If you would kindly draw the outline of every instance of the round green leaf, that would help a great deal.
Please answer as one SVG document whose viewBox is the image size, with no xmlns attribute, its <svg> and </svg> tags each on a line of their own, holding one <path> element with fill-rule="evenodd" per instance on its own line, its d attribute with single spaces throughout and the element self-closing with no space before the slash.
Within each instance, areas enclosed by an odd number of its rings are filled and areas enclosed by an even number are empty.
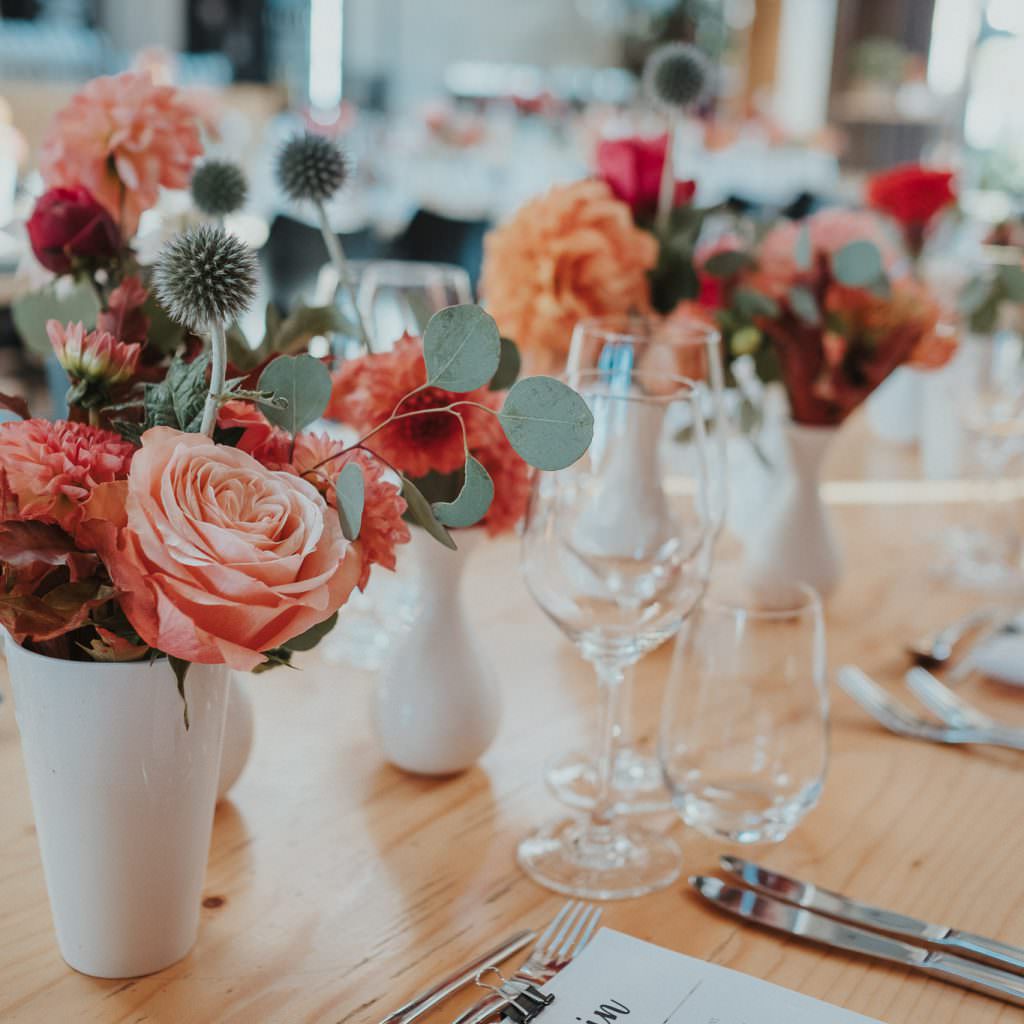
<svg viewBox="0 0 1024 1024">
<path fill-rule="evenodd" d="M 407 505 L 406 515 L 409 520 L 426 530 L 432 537 L 451 550 L 456 550 L 457 546 L 445 526 L 436 519 L 430 504 L 411 480 L 403 476 L 401 494 Z"/>
<path fill-rule="evenodd" d="M 821 320 L 820 311 L 816 300 L 812 292 L 805 288 L 799 286 L 795 286 L 789 289 L 788 296 L 789 305 L 797 317 L 809 325 L 814 326 L 819 324 Z"/>
<path fill-rule="evenodd" d="M 485 468 L 473 457 L 467 455 L 463 483 L 459 492 L 453 502 L 435 502 L 432 507 L 434 514 L 438 521 L 447 527 L 464 528 L 475 525 L 486 515 L 494 496 L 494 485 Z"/>
<path fill-rule="evenodd" d="M 756 260 L 748 253 L 740 250 L 727 250 L 715 254 L 706 261 L 703 268 L 706 273 L 716 277 L 729 278 L 754 265 Z"/>
<path fill-rule="evenodd" d="M 1018 265 L 1004 265 L 999 268 L 999 275 L 1006 295 L 1011 302 L 1018 303 L 1024 303 L 1024 268 Z"/>
<path fill-rule="evenodd" d="M 335 491 L 337 499 L 337 508 L 343 534 L 350 541 L 356 540 L 359 536 L 364 507 L 364 479 L 361 467 L 355 463 L 347 463 L 342 469 L 335 483 Z"/>
<path fill-rule="evenodd" d="M 876 245 L 866 240 L 857 240 L 836 251 L 832 256 L 832 267 L 835 277 L 841 284 L 851 287 L 863 287 L 871 284 L 884 276 L 884 270 L 880 251 Z"/>
<path fill-rule="evenodd" d="M 812 266 L 813 254 L 809 228 L 809 224 L 805 221 L 801 226 L 797 239 L 795 250 L 795 259 L 798 269 L 803 270 L 810 270 Z"/>
<path fill-rule="evenodd" d="M 508 390 L 518 378 L 521 368 L 521 357 L 517 345 L 510 339 L 502 337 L 500 341 L 501 349 L 498 369 L 489 383 L 488 388 L 492 391 Z"/>
<path fill-rule="evenodd" d="M 274 405 L 263 405 L 261 409 L 268 420 L 294 436 L 321 416 L 326 409 L 330 398 L 332 386 L 330 373 L 321 361 L 307 354 L 295 356 L 278 356 L 264 370 L 259 379 L 258 389 L 283 400 L 285 404 L 280 408 Z"/>
<path fill-rule="evenodd" d="M 498 370 L 501 354 L 500 334 L 493 318 L 477 305 L 466 305 L 443 308 L 430 319 L 423 336 L 424 361 L 426 366 L 429 384 L 451 391 L 462 393 L 487 385 Z"/>
<path fill-rule="evenodd" d="M 567 385 L 551 377 L 537 376 L 520 380 L 512 387 L 498 416 L 506 436 L 517 453 L 527 462 L 538 469 L 551 471 L 565 468 L 579 459 L 587 449 L 593 437 L 593 415 L 583 398 Z"/>
</svg>

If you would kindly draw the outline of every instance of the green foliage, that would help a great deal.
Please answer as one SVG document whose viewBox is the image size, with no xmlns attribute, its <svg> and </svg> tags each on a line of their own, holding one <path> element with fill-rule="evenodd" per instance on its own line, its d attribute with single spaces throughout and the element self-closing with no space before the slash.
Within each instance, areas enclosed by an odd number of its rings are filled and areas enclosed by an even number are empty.
<svg viewBox="0 0 1024 1024">
<path fill-rule="evenodd" d="M 108 411 L 115 412 L 141 408 L 141 420 L 113 420 L 113 427 L 125 438 L 137 444 L 146 430 L 158 426 L 165 426 L 188 432 L 198 432 L 201 426 L 202 416 L 208 388 L 207 375 L 210 358 L 208 353 L 203 353 L 190 362 L 185 362 L 179 355 L 173 360 L 163 381 L 145 385 L 141 401 L 113 407 Z"/>
<path fill-rule="evenodd" d="M 780 312 L 779 304 L 771 297 L 751 288 L 739 287 L 733 294 L 732 306 L 736 313 L 745 320 L 751 320 L 759 316 L 774 318 L 778 316 Z"/>
<path fill-rule="evenodd" d="M 539 469 L 552 471 L 569 467 L 582 456 L 591 442 L 593 434 L 593 415 L 583 398 L 565 384 L 551 377 L 539 376 L 520 380 L 512 387 L 498 416 L 507 438 L 518 454 L 531 465 Z"/>
<path fill-rule="evenodd" d="M 489 390 L 494 391 L 508 390 L 518 378 L 521 368 L 521 356 L 517 346 L 512 340 L 502 337 L 500 341 L 501 349 L 498 367 L 488 386 Z"/>
<path fill-rule="evenodd" d="M 433 503 L 432 510 L 437 520 L 445 526 L 455 528 L 466 528 L 474 525 L 484 518 L 494 497 L 494 484 L 486 470 L 475 458 L 467 454 L 462 486 L 454 501 Z"/>
<path fill-rule="evenodd" d="M 401 494 L 407 505 L 406 518 L 411 522 L 423 528 L 435 539 L 451 550 L 456 550 L 457 546 L 445 526 L 437 520 L 430 504 L 417 487 L 411 480 L 403 475 L 402 482 Z"/>
<path fill-rule="evenodd" d="M 972 279 L 961 293 L 959 304 L 961 312 L 967 317 L 970 330 L 977 334 L 991 334 L 998 325 L 1000 312 L 1004 304 L 1024 304 L 1024 268 L 1008 264 L 999 266 Z"/>
<path fill-rule="evenodd" d="M 285 430 L 294 436 L 322 416 L 330 400 L 332 385 L 330 373 L 321 361 L 307 354 L 295 356 L 280 356 L 268 364 L 259 378 L 259 391 L 274 397 L 263 409 L 263 413 L 271 423 Z"/>
<path fill-rule="evenodd" d="M 885 277 L 881 253 L 874 243 L 864 240 L 857 240 L 836 251 L 831 257 L 832 271 L 839 283 L 853 288 L 864 288 L 874 285 Z"/>
<path fill-rule="evenodd" d="M 325 620 L 311 627 L 301 634 L 287 641 L 282 645 L 282 649 L 288 653 L 297 652 L 304 652 L 314 649 L 326 635 L 330 633 L 337 623 L 338 617 L 337 610 Z"/>
<path fill-rule="evenodd" d="M 795 259 L 798 269 L 805 271 L 812 269 L 813 259 L 813 254 L 809 226 L 808 222 L 804 221 L 798 234 L 795 252 Z"/>
<path fill-rule="evenodd" d="M 299 306 L 287 317 L 283 317 L 272 303 L 266 306 L 264 336 L 259 346 L 251 348 L 240 331 L 228 331 L 229 358 L 231 365 L 248 374 L 277 355 L 295 355 L 304 351 L 313 337 L 339 334 L 348 337 L 358 337 L 358 329 L 334 306 Z"/>
<path fill-rule="evenodd" d="M 177 681 L 177 688 L 183 704 L 183 721 L 187 731 L 190 727 L 188 701 L 185 689 L 185 682 L 191 663 L 183 659 L 168 655 L 168 661 Z"/>
<path fill-rule="evenodd" d="M 494 319 L 478 306 L 468 304 L 444 308 L 432 316 L 423 334 L 423 352 L 428 384 L 454 392 L 463 393 L 488 385 L 499 369 L 502 348 L 500 335 Z"/>
<path fill-rule="evenodd" d="M 669 313 L 682 301 L 695 299 L 699 293 L 699 280 L 694 264 L 695 246 L 707 211 L 687 206 L 675 207 L 671 213 L 668 227 L 663 231 L 655 231 L 659 243 L 658 262 L 648 275 L 652 304 L 659 313 Z"/>
<path fill-rule="evenodd" d="M 712 276 L 723 278 L 730 278 L 756 265 L 756 260 L 751 254 L 740 250 L 728 250 L 717 253 L 710 257 L 704 265 L 704 270 Z"/>
<path fill-rule="evenodd" d="M 790 307 L 796 316 L 809 326 L 818 326 L 821 322 L 821 313 L 816 299 L 811 291 L 801 286 L 794 286 L 789 289 L 787 296 Z"/>
<path fill-rule="evenodd" d="M 356 463 L 350 462 L 343 467 L 335 482 L 335 490 L 338 514 L 343 534 L 348 540 L 353 541 L 359 537 L 364 508 L 365 492 L 365 484 L 362 468 Z"/>
<path fill-rule="evenodd" d="M 15 328 L 26 347 L 37 355 L 44 358 L 53 352 L 52 346 L 46 331 L 47 320 L 54 319 L 63 324 L 82 321 L 87 330 L 93 330 L 102 307 L 97 294 L 87 280 L 82 279 L 75 282 L 72 288 L 59 296 L 56 283 L 21 296 L 12 303 L 11 310 Z"/>
</svg>

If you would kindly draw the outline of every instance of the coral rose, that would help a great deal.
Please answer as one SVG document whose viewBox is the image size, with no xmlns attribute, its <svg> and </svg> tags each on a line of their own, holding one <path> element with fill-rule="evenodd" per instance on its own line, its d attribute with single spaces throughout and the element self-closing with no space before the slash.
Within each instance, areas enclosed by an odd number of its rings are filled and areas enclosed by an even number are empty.
<svg viewBox="0 0 1024 1024">
<path fill-rule="evenodd" d="M 82 507 L 97 485 L 125 478 L 136 449 L 113 432 L 75 422 L 31 419 L 0 424 L 0 476 L 5 479 L 5 489 L 16 504 L 13 516 L 57 525 L 72 534 L 82 515 Z"/>
<path fill-rule="evenodd" d="M 89 81 L 56 116 L 43 144 L 40 164 L 46 186 L 85 186 L 118 223 L 125 237 L 135 233 L 141 212 L 156 204 L 160 187 L 186 188 L 193 163 L 203 151 L 195 111 L 174 87 L 155 84 L 148 73 L 128 72 L 113 76 L 102 76 Z"/>
<path fill-rule="evenodd" d="M 127 482 L 99 487 L 89 503 L 83 533 L 92 539 L 109 569 L 125 613 L 141 639 L 158 650 L 189 661 L 249 670 L 265 660 L 262 652 L 277 648 L 330 616 L 346 601 L 361 573 L 360 549 L 344 539 L 338 521 L 314 486 L 290 473 L 269 470 L 241 450 L 216 444 L 201 434 L 184 434 L 168 428 L 153 428 L 144 434 Z"/>
<path fill-rule="evenodd" d="M 658 245 L 653 235 L 636 227 L 630 207 L 616 198 L 605 182 L 585 181 L 557 187 L 525 204 L 512 218 L 488 234 L 480 290 L 503 335 L 512 338 L 527 355 L 546 354 L 552 363 L 567 355 L 575 322 L 589 316 L 647 310 L 651 301 L 647 274 L 657 263 Z"/>
</svg>

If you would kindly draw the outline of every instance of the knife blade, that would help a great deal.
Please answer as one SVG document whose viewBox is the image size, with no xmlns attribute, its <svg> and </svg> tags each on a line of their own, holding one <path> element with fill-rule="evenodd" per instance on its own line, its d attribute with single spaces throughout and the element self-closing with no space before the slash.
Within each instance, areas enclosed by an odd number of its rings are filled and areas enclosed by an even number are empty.
<svg viewBox="0 0 1024 1024">
<path fill-rule="evenodd" d="M 785 901 L 844 921 L 930 944 L 968 958 L 982 961 L 1012 973 L 1024 975 L 1024 949 L 947 926 L 932 924 L 916 918 L 856 901 L 837 893 L 764 868 L 756 864 L 731 856 L 724 856 L 719 859 L 723 870 L 752 888 L 780 898 Z"/>
<path fill-rule="evenodd" d="M 690 878 L 690 885 L 706 900 L 717 908 L 752 923 L 811 942 L 911 968 L 932 977 L 983 993 L 1015 1005 L 1024 1006 L 1024 979 L 986 964 L 917 946 L 829 918 L 752 890 L 728 886 L 719 878 L 699 876 Z"/>
<path fill-rule="evenodd" d="M 382 1020 L 379 1024 L 410 1024 L 456 992 L 470 984 L 481 971 L 499 964 L 534 941 L 537 932 L 525 930 L 516 933 L 464 966 L 459 968 L 413 998 Z"/>
</svg>

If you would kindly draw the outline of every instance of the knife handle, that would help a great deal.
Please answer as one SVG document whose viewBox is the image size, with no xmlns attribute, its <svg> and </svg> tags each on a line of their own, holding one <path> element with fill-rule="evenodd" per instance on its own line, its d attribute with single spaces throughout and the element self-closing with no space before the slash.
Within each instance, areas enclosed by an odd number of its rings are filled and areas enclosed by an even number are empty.
<svg viewBox="0 0 1024 1024">
<path fill-rule="evenodd" d="M 941 944 L 944 948 L 972 959 L 980 960 L 1015 974 L 1024 975 L 1024 949 L 992 939 L 952 929 Z"/>
<path fill-rule="evenodd" d="M 1024 1006 L 1024 979 L 989 965 L 940 952 L 930 954 L 920 966 L 921 970 L 936 977 L 1019 1006 Z"/>
</svg>

